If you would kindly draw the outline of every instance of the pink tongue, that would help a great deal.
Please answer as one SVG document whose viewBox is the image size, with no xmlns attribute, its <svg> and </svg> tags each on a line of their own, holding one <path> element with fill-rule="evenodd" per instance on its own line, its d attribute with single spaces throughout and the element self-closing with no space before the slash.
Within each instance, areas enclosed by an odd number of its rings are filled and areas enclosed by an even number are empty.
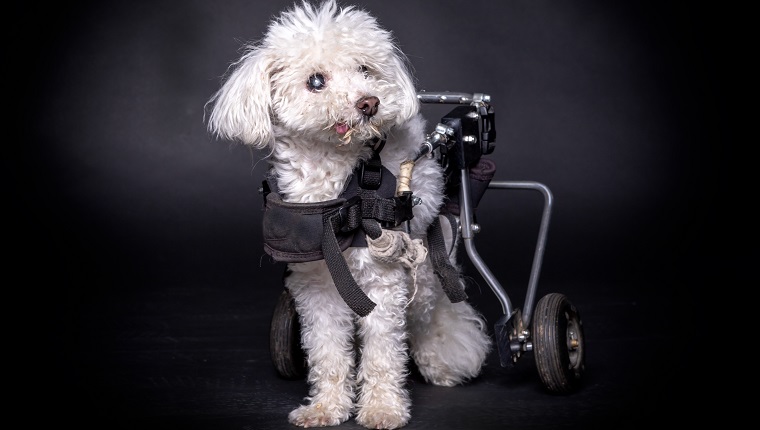
<svg viewBox="0 0 760 430">
<path fill-rule="evenodd" d="M 344 134 L 348 131 L 348 127 L 347 124 L 340 122 L 342 123 L 336 123 L 335 128 L 335 129 L 337 133 L 342 135 Z"/>
</svg>

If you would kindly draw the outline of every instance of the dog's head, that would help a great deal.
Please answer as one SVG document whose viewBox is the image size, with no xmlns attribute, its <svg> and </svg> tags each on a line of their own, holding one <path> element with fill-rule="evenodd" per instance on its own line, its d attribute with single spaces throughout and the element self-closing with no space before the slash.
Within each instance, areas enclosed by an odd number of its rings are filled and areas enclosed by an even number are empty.
<svg viewBox="0 0 760 430">
<path fill-rule="evenodd" d="M 374 17 L 353 7 L 338 8 L 334 0 L 327 0 L 318 7 L 305 2 L 287 11 L 271 22 L 264 38 L 260 43 L 248 46 L 246 52 L 231 68 L 231 72 L 220 89 L 208 103 L 213 105 L 208 124 L 209 130 L 220 137 L 263 148 L 274 144 L 276 137 L 287 136 L 303 138 L 313 142 L 329 142 L 338 145 L 363 142 L 381 135 L 395 125 L 406 121 L 419 111 L 419 106 L 412 77 L 407 66 L 407 59 L 394 42 L 391 33 L 380 26 Z"/>
</svg>

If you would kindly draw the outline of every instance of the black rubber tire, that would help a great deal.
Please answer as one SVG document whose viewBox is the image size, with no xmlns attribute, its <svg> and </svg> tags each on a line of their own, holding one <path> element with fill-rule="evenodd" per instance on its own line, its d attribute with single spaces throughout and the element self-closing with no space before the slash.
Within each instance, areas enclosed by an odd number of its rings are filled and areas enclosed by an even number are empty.
<svg viewBox="0 0 760 430">
<path fill-rule="evenodd" d="M 280 376 L 287 379 L 299 379 L 306 376 L 306 366 L 305 355 L 300 343 L 300 325 L 292 296 L 286 288 L 279 297 L 273 312 L 270 328 L 270 355 L 275 368 Z"/>
<path fill-rule="evenodd" d="M 578 311 L 563 294 L 556 293 L 550 293 L 540 299 L 534 311 L 532 336 L 534 356 L 538 372 L 542 381 L 550 393 L 565 394 L 577 391 L 581 383 L 582 375 L 585 370 L 585 353 L 583 329 L 582 322 Z"/>
</svg>

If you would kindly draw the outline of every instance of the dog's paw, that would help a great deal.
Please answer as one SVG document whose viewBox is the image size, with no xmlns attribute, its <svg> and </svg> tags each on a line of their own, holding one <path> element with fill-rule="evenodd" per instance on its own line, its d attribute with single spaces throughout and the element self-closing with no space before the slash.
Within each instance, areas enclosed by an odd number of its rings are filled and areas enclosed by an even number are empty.
<svg viewBox="0 0 760 430">
<path fill-rule="evenodd" d="M 395 409 L 386 405 L 387 406 L 379 406 L 365 407 L 360 410 L 356 417 L 356 422 L 365 427 L 371 429 L 394 429 L 402 427 L 407 424 L 410 418 L 409 408 L 401 406 Z"/>
<path fill-rule="evenodd" d="M 336 426 L 348 420 L 350 414 L 342 408 L 327 407 L 321 403 L 309 405 L 303 405 L 292 411 L 289 415 L 289 422 L 294 425 L 306 428 L 315 427 Z"/>
</svg>

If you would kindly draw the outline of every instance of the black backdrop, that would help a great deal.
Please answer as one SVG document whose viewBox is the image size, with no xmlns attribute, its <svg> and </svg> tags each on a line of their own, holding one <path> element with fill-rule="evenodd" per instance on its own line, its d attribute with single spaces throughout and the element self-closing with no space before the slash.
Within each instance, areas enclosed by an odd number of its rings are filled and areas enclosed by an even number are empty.
<svg viewBox="0 0 760 430">
<path fill-rule="evenodd" d="M 727 82 L 716 79 L 721 48 L 713 38 L 716 18 L 698 4 L 677 5 L 667 2 L 600 2 L 387 1 L 358 3 L 391 29 L 414 65 L 420 89 L 490 93 L 496 110 L 498 179 L 541 181 L 552 190 L 556 201 L 543 276 L 607 281 L 611 277 L 637 282 L 662 273 L 663 265 L 677 266 L 705 239 L 697 231 L 720 196 L 707 174 L 720 170 L 728 132 L 721 95 Z M 23 203 L 47 247 L 55 245 L 54 260 L 74 258 L 65 268 L 76 276 L 100 276 L 105 284 L 139 285 L 147 282 L 228 281 L 249 282 L 261 253 L 258 223 L 260 201 L 256 191 L 264 163 L 255 164 L 261 155 L 227 142 L 213 141 L 204 128 L 204 104 L 220 84 L 220 79 L 244 42 L 258 40 L 271 16 L 291 3 L 287 1 L 235 2 L 154 1 L 125 4 L 102 2 L 45 13 L 29 32 L 38 44 L 27 48 L 25 61 L 17 66 L 33 85 L 20 89 L 15 81 L 8 83 L 20 97 L 22 126 L 17 145 L 30 154 L 16 187 L 24 187 Z M 510 224 L 537 220 L 531 199 L 512 201 L 504 195 L 484 200 L 480 215 Z M 484 255 L 510 251 L 485 237 L 478 242 Z M 532 253 L 518 249 L 510 258 L 529 259 Z M 441 111 L 430 108 L 429 121 L 438 121 Z M 44 240 L 47 234 L 66 239 L 57 244 Z"/>
<path fill-rule="evenodd" d="M 686 310 L 674 310 L 675 315 L 699 313 L 696 291 L 703 281 L 730 271 L 722 254 L 739 254 L 734 247 L 706 246 L 725 236 L 711 227 L 734 211 L 724 189 L 731 141 L 736 139 L 729 97 L 739 84 L 724 71 L 732 66 L 725 16 L 700 2 L 510 1 L 387 1 L 354 3 L 374 13 L 394 34 L 413 64 L 420 89 L 489 93 L 496 110 L 498 179 L 540 181 L 553 191 L 555 203 L 541 280 L 551 285 L 582 284 L 649 289 L 666 297 L 683 295 Z M 4 158 L 12 203 L 9 208 L 12 244 L 10 264 L 22 270 L 21 282 L 43 305 L 37 312 L 52 312 L 52 353 L 72 347 L 64 330 L 76 330 L 77 308 L 92 305 L 116 292 L 198 284 L 219 286 L 253 285 L 277 271 L 264 261 L 260 235 L 260 197 L 256 192 L 264 166 L 259 153 L 210 137 L 204 125 L 204 104 L 215 91 L 230 62 L 239 57 L 242 44 L 260 38 L 270 17 L 292 3 L 288 1 L 154 1 L 89 3 L 23 10 L 24 30 L 9 39 L 14 64 L 6 65 L 10 81 L 13 138 L 5 142 L 10 151 Z M 478 213 L 481 222 L 491 233 L 477 237 L 479 251 L 508 283 L 525 281 L 540 214 L 540 196 L 518 192 L 485 196 Z M 754 230 L 750 219 L 739 216 L 728 227 L 729 235 Z M 432 106 L 427 112 L 432 123 L 446 112 Z M 731 259 L 743 266 L 752 256 L 744 254 Z"/>
</svg>

